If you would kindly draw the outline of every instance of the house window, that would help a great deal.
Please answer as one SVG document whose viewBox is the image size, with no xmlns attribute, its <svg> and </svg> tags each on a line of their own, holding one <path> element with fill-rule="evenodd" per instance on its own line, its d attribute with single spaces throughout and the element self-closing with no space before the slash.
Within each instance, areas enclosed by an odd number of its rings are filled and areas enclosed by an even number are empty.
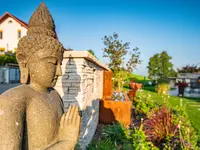
<svg viewBox="0 0 200 150">
<path fill-rule="evenodd" d="M 21 38 L 21 30 L 18 30 L 18 38 Z"/>
<path fill-rule="evenodd" d="M 4 31 L 0 30 L 0 39 L 3 39 L 3 32 Z"/>
</svg>

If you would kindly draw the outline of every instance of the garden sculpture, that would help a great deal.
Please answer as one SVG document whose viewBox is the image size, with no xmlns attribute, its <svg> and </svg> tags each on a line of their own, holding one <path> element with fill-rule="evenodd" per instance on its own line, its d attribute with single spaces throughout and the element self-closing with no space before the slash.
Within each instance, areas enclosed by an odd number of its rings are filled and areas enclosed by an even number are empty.
<svg viewBox="0 0 200 150">
<path fill-rule="evenodd" d="M 51 15 L 46 7 L 44 3 L 42 3 L 35 12 L 30 19 L 28 27 L 27 35 L 20 39 L 16 55 L 20 67 L 21 75 L 21 81 L 22 85 L 8 90 L 1 95 L 0 96 L 0 150 L 44 150 L 73 150 L 78 140 L 79 133 L 80 119 L 78 108 L 77 106 L 72 106 L 69 108 L 67 113 L 64 113 L 63 107 L 63 103 L 58 93 L 53 88 L 56 83 L 58 76 L 62 75 L 61 68 L 61 64 L 63 53 L 63 46 L 57 39 L 54 22 Z"/>
</svg>

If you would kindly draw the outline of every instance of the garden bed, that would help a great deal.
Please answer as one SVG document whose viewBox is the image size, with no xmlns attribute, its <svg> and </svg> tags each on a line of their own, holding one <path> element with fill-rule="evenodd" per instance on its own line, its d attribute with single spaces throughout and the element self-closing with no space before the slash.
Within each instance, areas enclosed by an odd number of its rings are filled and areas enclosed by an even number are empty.
<svg viewBox="0 0 200 150">
<path fill-rule="evenodd" d="M 156 93 L 140 90 L 136 95 L 135 100 L 132 107 L 133 109 L 132 120 L 131 124 L 128 128 L 118 123 L 116 123 L 109 125 L 99 125 L 96 132 L 92 142 L 88 145 L 87 150 L 100 150 L 109 149 L 116 150 L 121 149 L 125 150 L 136 149 L 150 149 L 154 150 L 165 149 L 178 149 L 182 150 L 189 149 L 200 149 L 200 137 L 194 128 L 198 129 L 199 123 L 196 123 L 196 127 L 194 120 L 189 120 L 190 116 L 190 112 L 188 119 L 186 112 L 190 111 L 194 111 L 194 109 L 188 108 L 194 106 L 189 104 L 188 105 L 189 100 L 178 98 L 180 97 L 173 97 L 165 95 L 160 95 Z M 194 112 L 197 120 L 198 120 L 198 110 Z M 195 99 L 195 103 L 199 103 L 199 99 Z M 112 101 L 115 102 L 127 102 L 125 101 Z M 184 104 L 185 104 L 187 109 L 185 109 Z M 104 100 L 105 103 L 108 100 Z"/>
</svg>

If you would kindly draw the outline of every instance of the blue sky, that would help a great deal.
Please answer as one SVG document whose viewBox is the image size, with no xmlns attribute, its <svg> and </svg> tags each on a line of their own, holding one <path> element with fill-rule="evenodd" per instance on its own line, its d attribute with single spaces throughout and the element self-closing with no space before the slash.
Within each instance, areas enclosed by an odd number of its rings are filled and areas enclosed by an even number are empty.
<svg viewBox="0 0 200 150">
<path fill-rule="evenodd" d="M 71 48 L 75 50 L 83 50 L 92 49 L 101 62 L 106 63 L 106 59 L 102 57 L 104 45 L 102 39 L 106 35 L 111 35 L 115 32 L 119 34 L 119 38 L 125 42 L 131 42 L 131 48 L 138 47 L 141 54 L 142 64 L 138 66 L 134 72 L 143 75 L 148 75 L 146 66 L 148 65 L 149 58 L 156 53 L 160 53 L 162 50 L 166 50 L 171 57 L 174 64 L 174 68 L 180 67 L 189 64 L 196 64 L 200 63 L 200 0 L 150 0 L 134 0 L 130 1 L 126 0 L 114 0 L 116 1 L 108 0 L 44 0 L 54 19 L 56 25 L 56 29 L 59 39 L 63 44 L 65 48 Z M 9 0 L 5 1 L 1 0 L 0 16 L 7 11 L 26 22 L 27 22 L 32 14 L 41 2 L 40 0 L 23 0 L 16 1 Z"/>
</svg>

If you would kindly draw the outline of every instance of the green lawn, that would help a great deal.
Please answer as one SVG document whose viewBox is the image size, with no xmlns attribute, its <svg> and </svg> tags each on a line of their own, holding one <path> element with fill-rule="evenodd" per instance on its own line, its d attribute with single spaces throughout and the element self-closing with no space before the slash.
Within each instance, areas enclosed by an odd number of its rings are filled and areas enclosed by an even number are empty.
<svg viewBox="0 0 200 150">
<path fill-rule="evenodd" d="M 128 77 L 131 78 L 137 81 L 149 81 L 150 79 L 146 77 L 139 75 L 136 74 L 132 74 Z"/>
<path fill-rule="evenodd" d="M 195 129 L 200 133 L 200 98 L 185 98 L 174 96 L 170 96 L 169 98 L 168 96 L 168 101 L 171 106 L 173 107 L 180 106 L 180 102 L 182 99 L 182 105 L 185 106 L 186 110 L 186 111 L 191 122 Z M 152 99 L 162 104 L 164 101 L 162 96 L 157 94 L 157 93 L 147 90 L 143 89 L 145 90 L 142 92 L 148 93 L 150 94 Z"/>
</svg>

